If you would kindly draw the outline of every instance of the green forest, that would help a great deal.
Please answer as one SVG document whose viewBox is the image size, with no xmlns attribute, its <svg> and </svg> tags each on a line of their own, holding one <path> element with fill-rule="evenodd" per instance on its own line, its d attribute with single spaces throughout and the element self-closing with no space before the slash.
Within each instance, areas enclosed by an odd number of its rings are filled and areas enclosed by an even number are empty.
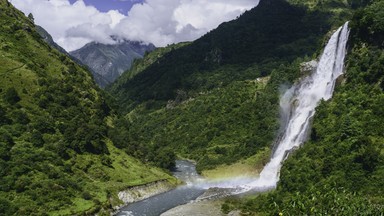
<svg viewBox="0 0 384 216">
<path fill-rule="evenodd" d="M 46 44 L 37 32 L 33 20 L 28 18 L 6 1 L 0 0 L 0 7 L 0 198 L 0 215 L 67 215 L 102 212 L 121 204 L 116 193 L 129 187 L 168 178 L 174 184 L 174 179 L 161 170 L 148 166 L 118 150 L 108 137 L 108 131 L 115 112 L 107 103 L 105 94 L 95 84 L 89 72 L 75 63 L 67 56 L 60 53 Z"/>
<path fill-rule="evenodd" d="M 113 86 L 111 92 L 123 106 L 120 111 L 121 116 L 115 132 L 125 140 L 135 141 L 135 145 L 121 146 L 128 152 L 158 163 L 158 158 L 150 153 L 154 150 L 168 152 L 174 150 L 176 157 L 191 158 L 198 162 L 197 167 L 199 171 L 213 168 L 221 164 L 229 164 L 254 154 L 266 146 L 271 148 L 279 126 L 278 97 L 282 90 L 281 86 L 289 86 L 300 77 L 300 63 L 318 57 L 332 31 L 349 19 L 351 31 L 346 62 L 346 73 L 338 85 L 333 99 L 327 102 L 323 101 L 317 109 L 309 141 L 286 161 L 281 172 L 281 178 L 276 191 L 243 198 L 229 198 L 222 207 L 223 212 L 227 213 L 235 209 L 241 209 L 243 215 L 380 215 L 384 210 L 382 195 L 383 191 L 383 119 L 383 40 L 383 1 L 290 1 L 262 1 L 256 9 L 246 12 L 235 21 L 222 24 L 219 28 L 190 44 L 160 57 L 155 64 L 144 67 L 138 76 L 125 78 L 125 83 Z M 277 23 L 279 19 L 284 20 L 284 26 Z"/>
<path fill-rule="evenodd" d="M 154 50 L 138 61 L 114 83 L 103 90 L 96 85 L 89 71 L 46 43 L 38 33 L 32 15 L 26 16 L 5 0 L 0 0 L 0 215 L 109 215 L 112 208 L 123 203 L 117 198 L 117 193 L 128 188 L 166 179 L 172 186 L 178 183 L 168 173 L 175 165 L 175 159 L 188 159 L 196 161 L 198 172 L 213 169 L 221 165 L 229 165 L 256 155 L 270 153 L 280 127 L 279 96 L 305 74 L 300 70 L 302 63 L 318 58 L 333 31 L 350 19 L 350 32 L 345 74 L 339 80 L 332 100 L 321 102 L 317 109 L 308 141 L 285 161 L 276 190 L 260 194 L 227 198 L 221 208 L 224 213 L 239 209 L 242 215 L 379 215 L 383 213 L 384 173 L 384 9 L 384 0 L 261 0 L 257 7 L 242 14 L 235 20 L 224 23 L 195 41 L 176 44 Z M 260 160 L 256 166 L 262 167 L 266 161 Z"/>
<path fill-rule="evenodd" d="M 109 131 L 115 143 L 129 154 L 165 168 L 172 167 L 174 157 L 187 158 L 195 160 L 199 171 L 212 169 L 219 165 L 232 163 L 256 154 L 265 147 L 271 148 L 279 127 L 279 94 L 301 76 L 300 71 L 300 64 L 317 57 L 321 51 L 331 29 L 337 28 L 352 16 L 352 3 L 334 4 L 329 3 L 314 5 L 309 2 L 290 2 L 283 0 L 263 1 L 255 8 L 242 14 L 238 19 L 225 23 L 194 42 L 165 48 L 148 55 L 142 60 L 135 62 L 133 69 L 123 74 L 108 90 L 120 106 L 119 111 L 120 118 L 115 122 L 116 127 Z"/>
<path fill-rule="evenodd" d="M 383 13 L 384 1 L 374 1 L 370 6 L 356 10 L 350 23 L 351 31 L 348 53 L 346 64 L 347 68 L 342 82 L 336 89 L 332 100 L 321 103 L 316 111 L 310 138 L 307 142 L 284 162 L 279 183 L 276 191 L 241 200 L 233 199 L 229 200 L 222 206 L 224 211 L 228 211 L 232 208 L 240 208 L 245 215 L 382 215 L 384 211 L 383 189 L 384 159 L 383 113 L 384 101 L 384 18 Z"/>
</svg>

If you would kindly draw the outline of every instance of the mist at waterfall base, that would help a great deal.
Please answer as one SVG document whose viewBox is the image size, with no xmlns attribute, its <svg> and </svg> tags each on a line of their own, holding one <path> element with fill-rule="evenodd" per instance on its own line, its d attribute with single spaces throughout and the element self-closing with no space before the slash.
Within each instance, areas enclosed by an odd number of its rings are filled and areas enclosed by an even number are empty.
<svg viewBox="0 0 384 216">
<path fill-rule="evenodd" d="M 207 181 L 196 174 L 194 165 L 185 161 L 177 161 L 178 168 L 183 172 L 173 174 L 187 183 L 187 184 L 176 189 L 124 207 L 118 215 L 158 215 L 172 208 L 186 203 L 193 200 L 208 199 L 221 196 L 241 194 L 251 191 L 266 191 L 275 188 L 279 179 L 279 174 L 283 161 L 288 157 L 289 153 L 299 147 L 307 139 L 311 121 L 315 113 L 315 109 L 321 100 L 327 100 L 331 98 L 334 90 L 336 79 L 343 73 L 344 67 L 344 60 L 346 52 L 346 46 L 349 34 L 348 21 L 332 35 L 327 44 L 319 61 L 316 71 L 304 78 L 284 92 L 280 100 L 281 118 L 282 126 L 281 133 L 278 137 L 273 154 L 269 162 L 263 169 L 258 177 L 241 177 L 217 181 Z"/>
</svg>

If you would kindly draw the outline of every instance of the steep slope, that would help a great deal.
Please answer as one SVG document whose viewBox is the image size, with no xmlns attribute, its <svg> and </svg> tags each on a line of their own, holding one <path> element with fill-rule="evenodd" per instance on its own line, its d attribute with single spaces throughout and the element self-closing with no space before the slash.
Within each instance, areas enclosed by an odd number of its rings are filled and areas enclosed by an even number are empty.
<svg viewBox="0 0 384 216">
<path fill-rule="evenodd" d="M 281 179 L 277 191 L 248 201 L 242 204 L 242 209 L 246 215 L 275 215 L 280 213 L 286 215 L 382 215 L 384 211 L 384 185 L 382 180 L 384 176 L 384 123 L 384 71 L 384 45 L 383 41 L 384 29 L 384 18 L 383 13 L 384 1 L 377 0 L 367 7 L 356 12 L 350 24 L 351 28 L 351 34 L 349 44 L 349 52 L 346 63 L 347 67 L 344 78 L 340 81 L 332 100 L 321 103 L 316 112 L 311 133 L 310 140 L 284 163 L 281 173 Z M 224 207 L 229 210 L 230 202 Z"/>
<path fill-rule="evenodd" d="M 118 103 L 122 105 L 122 113 L 127 115 L 119 121 L 120 131 L 114 131 L 115 139 L 131 140 L 128 145 L 115 140 L 131 152 L 151 161 L 157 161 L 158 155 L 150 152 L 173 152 L 180 156 L 198 160 L 198 169 L 208 169 L 220 164 L 228 164 L 257 153 L 259 151 L 272 146 L 273 140 L 279 127 L 278 116 L 278 102 L 279 88 L 285 84 L 292 83 L 299 75 L 300 62 L 311 60 L 308 56 L 315 56 L 323 42 L 324 36 L 333 25 L 341 25 L 345 16 L 349 15 L 349 5 L 343 4 L 334 12 L 325 7 L 310 8 L 303 5 L 292 4 L 283 0 L 265 0 L 260 2 L 259 6 L 241 15 L 237 20 L 222 24 L 216 29 L 192 43 L 168 52 L 132 78 L 117 81 L 111 89 L 112 94 L 117 97 Z"/>
<path fill-rule="evenodd" d="M 121 93 L 119 89 L 125 88 L 123 86 L 131 79 L 146 69 L 151 65 L 158 62 L 159 59 L 170 52 L 174 50 L 190 44 L 190 42 L 185 42 L 183 43 L 173 44 L 166 47 L 157 48 L 150 52 L 146 53 L 146 55 L 139 59 L 135 59 L 133 63 L 131 68 L 123 73 L 116 81 L 113 85 L 109 86 L 108 86 L 106 90 L 109 91 Z M 117 97 L 121 98 L 125 96 L 124 95 L 120 95 Z"/>
<path fill-rule="evenodd" d="M 139 42 L 129 41 L 124 40 L 112 45 L 108 45 L 92 42 L 86 45 L 78 50 L 70 52 L 71 55 L 76 58 L 85 65 L 89 66 L 93 72 L 101 76 L 110 83 L 114 82 L 123 72 L 131 68 L 132 62 L 136 59 L 142 58 L 146 52 L 152 51 L 155 48 L 153 44 L 143 44 Z M 107 86 L 103 83 L 97 83 L 101 86 L 104 87 Z"/>
<path fill-rule="evenodd" d="M 64 49 L 55 42 L 54 41 L 52 37 L 43 27 L 36 25 L 36 30 L 40 35 L 43 39 L 43 40 L 54 48 L 58 50 L 59 51 L 64 54 L 68 54 L 69 55 Z"/>
<path fill-rule="evenodd" d="M 55 42 L 54 41 L 52 37 L 45 29 L 40 26 L 37 25 L 36 27 L 36 31 L 38 32 L 45 42 L 49 44 L 51 47 L 56 49 L 60 52 L 70 57 L 77 63 L 82 65 L 84 64 L 77 59 L 78 58 L 73 57 L 65 50 Z M 95 81 L 98 85 L 102 87 L 107 86 L 110 82 L 108 81 L 100 75 L 92 70 L 93 69 L 87 68 L 91 71 Z"/>
<path fill-rule="evenodd" d="M 0 5 L 0 215 L 69 215 L 96 212 L 103 208 L 107 209 L 118 204 L 117 192 L 131 186 L 171 178 L 159 170 L 147 166 L 114 147 L 107 135 L 108 126 L 107 122 L 112 111 L 105 101 L 103 94 L 95 84 L 89 72 L 85 70 L 70 59 L 45 43 L 37 32 L 33 23 L 7 1 L 1 0 Z"/>
</svg>

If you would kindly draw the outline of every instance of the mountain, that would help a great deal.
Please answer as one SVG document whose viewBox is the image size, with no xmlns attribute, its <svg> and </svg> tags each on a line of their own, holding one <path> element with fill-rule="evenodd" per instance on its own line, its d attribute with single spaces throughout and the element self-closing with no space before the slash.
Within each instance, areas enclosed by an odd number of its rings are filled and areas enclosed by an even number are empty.
<svg viewBox="0 0 384 216">
<path fill-rule="evenodd" d="M 36 25 L 36 31 L 38 32 L 45 42 L 49 44 L 52 48 L 56 49 L 60 52 L 68 56 L 77 63 L 83 65 L 84 65 L 81 61 L 74 57 L 73 57 L 65 50 L 55 42 L 54 41 L 52 37 L 45 29 L 40 26 Z M 103 77 L 97 73 L 91 70 L 93 69 L 89 68 L 87 68 L 91 71 L 95 81 L 99 86 L 103 87 L 109 84 L 109 81 L 108 81 Z"/>
<path fill-rule="evenodd" d="M 173 178 L 158 169 L 142 163 L 114 146 L 109 137 L 108 131 L 113 125 L 114 112 L 106 101 L 105 95 L 96 85 L 89 71 L 46 43 L 37 31 L 32 21 L 6 1 L 0 1 L 0 145 L 0 215 L 75 215 L 105 213 L 112 207 L 122 203 L 118 198 L 118 192 L 133 186 L 164 180 L 173 182 Z"/>
<path fill-rule="evenodd" d="M 85 65 L 87 65 L 94 73 L 102 76 L 108 83 L 112 83 L 117 78 L 125 71 L 131 68 L 132 63 L 135 59 L 139 59 L 143 57 L 146 52 L 150 52 L 156 48 L 153 44 L 146 44 L 139 42 L 123 40 L 121 41 L 116 41 L 116 44 L 107 45 L 94 42 L 87 44 L 83 47 L 75 51 L 70 52 L 71 55 L 76 58 Z M 97 82 L 101 87 L 105 87 L 106 83 Z"/>
<path fill-rule="evenodd" d="M 114 129 L 114 140 L 129 151 L 149 161 L 157 161 L 155 152 L 161 150 L 174 153 L 179 156 L 196 160 L 199 171 L 215 168 L 220 165 L 234 163 L 262 152 L 261 158 L 267 158 L 279 126 L 279 111 L 278 100 L 280 91 L 300 77 L 300 64 L 317 55 L 330 29 L 342 24 L 350 14 L 350 7 L 346 4 L 332 6 L 332 10 L 328 10 L 328 6 L 313 8 L 300 3 L 292 3 L 282 0 L 262 0 L 257 7 L 241 15 L 238 19 L 225 23 L 194 42 L 179 47 L 169 48 L 166 53 L 153 60 L 145 58 L 137 63 L 132 70 L 123 75 L 108 89 L 120 105 L 122 118 L 115 124 L 121 126 Z M 258 160 L 261 167 L 264 160 Z M 123 140 L 130 140 L 125 144 Z"/>
<path fill-rule="evenodd" d="M 307 1 L 295 0 L 289 1 L 265 0 L 256 8 L 245 13 L 236 20 L 223 24 L 203 37 L 189 44 L 170 50 L 155 60 L 145 59 L 122 77 L 109 90 L 123 106 L 114 131 L 116 142 L 133 154 L 140 155 L 148 160 L 157 160 L 159 150 L 170 151 L 181 157 L 195 159 L 200 172 L 234 163 L 248 157 L 256 161 L 252 168 L 264 167 L 274 149 L 274 143 L 279 127 L 278 98 L 287 88 L 307 75 L 308 71 L 300 71 L 305 62 L 318 58 L 326 42 L 337 28 L 349 20 L 351 29 L 345 63 L 345 74 L 337 80 L 333 98 L 327 101 L 322 100 L 316 110 L 307 142 L 301 147 L 290 153 L 283 165 L 277 189 L 264 194 L 228 198 L 222 208 L 226 214 L 239 208 L 244 215 L 382 215 L 384 211 L 383 185 L 384 171 L 384 118 L 384 56 L 384 31 L 383 0 L 363 1 Z M 126 145 L 117 139 L 130 140 Z"/>
<path fill-rule="evenodd" d="M 158 60 L 158 64 L 153 64 L 144 71 L 117 89 L 133 101 L 145 101 L 153 99 L 159 101 L 165 101 L 176 98 L 176 89 L 207 89 L 218 86 L 210 81 L 209 77 L 219 76 L 214 74 L 215 69 L 228 65 L 237 65 L 245 68 L 255 65 L 269 65 L 269 68 L 262 68 L 258 70 L 261 76 L 266 76 L 279 64 L 275 62 L 291 62 L 299 56 L 311 56 L 323 42 L 320 38 L 330 29 L 331 25 L 341 25 L 343 20 L 350 15 L 342 9 L 349 6 L 341 4 L 336 7 L 341 9 L 333 11 L 307 8 L 303 6 L 292 5 L 286 1 L 270 0 L 272 1 L 261 1 L 258 7 L 244 13 L 237 20 L 221 24 L 218 28 L 210 32 L 190 45 L 173 51 Z M 222 84 L 235 79 L 242 79 L 248 75 L 242 73 L 231 73 L 220 79 L 227 81 Z M 195 76 L 200 73 L 200 79 L 207 80 L 198 82 Z"/>
<path fill-rule="evenodd" d="M 117 197 L 117 192 L 130 187 L 160 180 L 175 181 L 168 175 L 151 165 L 172 169 L 176 157 L 196 160 L 200 172 L 235 163 L 243 166 L 244 161 L 252 161 L 251 170 L 263 167 L 269 159 L 280 127 L 279 98 L 281 93 L 308 74 L 300 69 L 317 59 L 330 35 L 347 20 L 352 20 L 345 75 L 338 80 L 333 99 L 321 102 L 317 108 L 308 142 L 291 154 L 284 163 L 277 189 L 268 193 L 228 199 L 221 209 L 227 212 L 238 208 L 246 215 L 380 215 L 384 210 L 383 190 L 384 166 L 383 126 L 384 87 L 383 0 L 362 1 L 310 0 L 261 0 L 259 6 L 243 14 L 236 20 L 225 23 L 196 41 L 158 49 L 135 62 L 133 68 L 121 76 L 108 90 L 114 97 L 115 101 L 97 87 L 87 70 L 44 42 L 31 21 L 5 1 L 0 2 L 0 215 L 70 215 L 109 214 L 106 210 L 121 203 Z"/>
<path fill-rule="evenodd" d="M 128 70 L 123 73 L 116 81 L 114 84 L 108 87 L 108 91 L 117 92 L 121 93 L 120 94 L 119 98 L 125 97 L 125 94 L 119 89 L 124 89 L 124 87 L 130 80 L 153 64 L 158 63 L 160 58 L 164 56 L 169 54 L 170 52 L 182 47 L 190 44 L 190 42 L 183 42 L 185 43 L 181 43 L 169 45 L 167 47 L 163 47 L 157 48 L 151 52 L 147 53 L 144 57 L 140 59 L 136 59 L 133 63 L 132 67 Z"/>
<path fill-rule="evenodd" d="M 52 37 L 43 27 L 36 25 L 36 30 L 40 35 L 43 39 L 43 40 L 54 48 L 58 50 L 59 51 L 64 54 L 68 54 L 68 55 L 70 54 L 55 42 L 54 41 Z"/>
<path fill-rule="evenodd" d="M 249 215 L 374 215 L 382 215 L 384 211 L 384 200 L 382 195 L 384 191 L 384 185 L 382 180 L 384 176 L 384 147 L 383 143 L 384 117 L 383 109 L 384 103 L 384 46 L 383 39 L 384 31 L 383 0 L 364 1 L 364 4 L 371 4 L 357 10 L 354 14 L 349 25 L 351 29 L 348 45 L 349 46 L 347 58 L 345 75 L 340 79 L 332 100 L 322 102 L 316 110 L 310 137 L 308 141 L 285 161 L 281 173 L 280 182 L 276 191 L 242 201 L 237 200 L 227 201 L 226 206 L 229 212 L 232 208 L 241 208 L 244 214 Z"/>
</svg>

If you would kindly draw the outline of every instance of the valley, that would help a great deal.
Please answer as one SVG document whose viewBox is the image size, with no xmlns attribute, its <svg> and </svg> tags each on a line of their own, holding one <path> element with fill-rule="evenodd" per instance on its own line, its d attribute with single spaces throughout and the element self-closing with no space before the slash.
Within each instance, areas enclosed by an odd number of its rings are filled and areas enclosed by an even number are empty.
<svg viewBox="0 0 384 216">
<path fill-rule="evenodd" d="M 384 210 L 383 190 L 384 164 L 384 112 L 384 35 L 384 0 L 345 1 L 325 0 L 261 0 L 256 7 L 241 14 L 234 20 L 223 23 L 196 40 L 155 48 L 152 44 L 123 40 L 121 44 L 107 45 L 95 42 L 87 44 L 82 51 L 71 52 L 95 67 L 81 65 L 58 46 L 44 29 L 35 26 L 33 16 L 26 16 L 5 0 L 0 1 L 0 215 L 185 215 L 202 214 L 210 208 L 210 215 L 380 215 Z M 104 70 L 100 73 L 109 82 L 102 82 L 93 74 L 98 67 Z M 94 54 L 85 58 L 84 50 Z M 115 69 L 103 66 L 114 65 Z"/>
</svg>

